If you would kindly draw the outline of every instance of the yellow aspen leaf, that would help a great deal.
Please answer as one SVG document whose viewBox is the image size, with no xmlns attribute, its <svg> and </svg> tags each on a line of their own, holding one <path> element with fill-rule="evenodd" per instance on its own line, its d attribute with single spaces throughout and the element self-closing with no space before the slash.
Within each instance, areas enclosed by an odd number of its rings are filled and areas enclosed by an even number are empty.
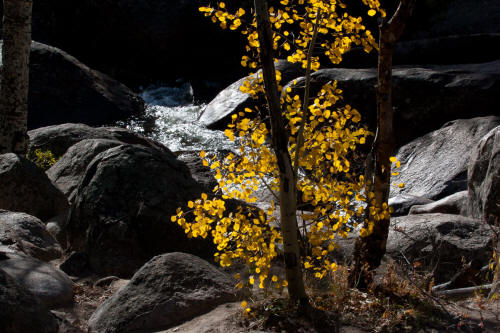
<svg viewBox="0 0 500 333">
<path fill-rule="evenodd" d="M 371 9 L 368 11 L 368 15 L 370 16 L 374 16 L 376 13 L 377 12 L 373 9 Z"/>
<path fill-rule="evenodd" d="M 233 131 L 229 129 L 226 129 L 224 132 L 225 135 L 227 135 L 225 136 L 229 138 L 229 140 L 233 141 L 235 140 Z"/>
<path fill-rule="evenodd" d="M 243 16 L 245 14 L 245 10 L 243 8 L 239 8 L 236 14 L 238 17 Z"/>
</svg>

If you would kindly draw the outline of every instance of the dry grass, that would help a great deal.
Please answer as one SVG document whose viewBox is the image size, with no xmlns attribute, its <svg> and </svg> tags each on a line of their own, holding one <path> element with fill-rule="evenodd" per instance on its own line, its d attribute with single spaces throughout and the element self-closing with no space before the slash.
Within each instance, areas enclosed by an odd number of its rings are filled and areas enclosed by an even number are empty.
<svg viewBox="0 0 500 333">
<path fill-rule="evenodd" d="M 390 262 L 386 266 L 385 272 L 377 276 L 375 284 L 366 292 L 348 288 L 348 268 L 340 265 L 337 271 L 320 281 L 306 277 L 308 292 L 313 307 L 328 314 L 331 320 L 340 320 L 341 326 L 355 326 L 366 332 L 394 333 L 401 332 L 482 332 L 479 316 L 468 316 L 466 311 L 451 311 L 451 306 L 456 303 L 447 303 L 432 296 L 429 291 L 424 288 L 432 286 L 424 274 L 420 275 L 414 272 L 410 279 L 400 271 L 394 263 Z M 267 298 L 254 301 L 251 305 L 252 310 L 248 315 L 242 316 L 241 325 L 249 329 L 258 329 L 273 332 L 319 332 L 318 328 L 310 321 L 303 317 L 297 315 L 297 308 L 289 303 L 285 295 L 268 295 Z M 475 304 L 476 311 L 479 306 Z"/>
</svg>

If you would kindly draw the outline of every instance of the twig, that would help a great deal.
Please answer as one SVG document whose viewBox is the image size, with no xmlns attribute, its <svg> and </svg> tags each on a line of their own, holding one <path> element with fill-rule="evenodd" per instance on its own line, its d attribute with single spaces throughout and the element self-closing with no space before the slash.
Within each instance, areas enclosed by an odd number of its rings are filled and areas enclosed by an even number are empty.
<svg viewBox="0 0 500 333">
<path fill-rule="evenodd" d="M 474 293 L 478 291 L 488 291 L 492 288 L 492 284 L 488 284 L 486 285 L 482 285 L 480 286 L 463 288 L 448 290 L 438 291 L 434 293 L 438 296 L 441 296 L 445 298 L 459 298 L 469 296 Z"/>
</svg>

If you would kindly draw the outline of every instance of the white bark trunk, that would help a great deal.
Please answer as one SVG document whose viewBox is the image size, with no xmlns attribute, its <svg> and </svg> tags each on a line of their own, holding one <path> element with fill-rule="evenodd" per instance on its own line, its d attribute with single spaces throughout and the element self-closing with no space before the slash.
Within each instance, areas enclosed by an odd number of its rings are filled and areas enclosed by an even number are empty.
<svg viewBox="0 0 500 333">
<path fill-rule="evenodd" d="M 3 64 L 2 71 L 0 93 L 0 153 L 13 152 L 17 154 L 26 154 L 28 140 L 27 133 L 27 107 L 29 72 L 29 60 L 31 40 L 31 22 L 32 0 L 4 0 L 3 30 L 2 35 L 3 40 L 2 55 L 2 60 Z"/>
<path fill-rule="evenodd" d="M 280 206 L 281 224 L 284 247 L 285 264 L 289 295 L 292 300 L 299 301 L 301 305 L 305 306 L 309 304 L 304 285 L 300 257 L 298 238 L 298 229 L 296 215 L 296 181 L 290 155 L 288 151 L 288 133 L 285 127 L 282 115 L 273 57 L 273 44 L 267 4 L 265 0 L 255 0 L 255 7 L 260 47 L 260 56 L 267 100 L 270 111 L 272 143 L 273 149 L 276 155 L 280 176 Z"/>
</svg>

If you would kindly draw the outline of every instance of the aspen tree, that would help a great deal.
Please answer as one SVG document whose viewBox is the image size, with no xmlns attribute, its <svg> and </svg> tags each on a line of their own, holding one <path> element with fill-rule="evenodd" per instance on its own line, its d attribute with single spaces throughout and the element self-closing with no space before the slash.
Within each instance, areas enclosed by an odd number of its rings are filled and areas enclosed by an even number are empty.
<svg viewBox="0 0 500 333">
<path fill-rule="evenodd" d="M 285 88 L 281 84 L 281 73 L 273 68 L 278 57 L 286 57 L 289 62 L 300 64 L 306 71 L 306 81 L 310 83 L 310 74 L 320 68 L 320 59 L 317 48 L 334 64 L 340 63 L 344 54 L 354 46 L 362 47 L 368 52 L 377 47 L 374 38 L 362 23 L 362 18 L 349 15 L 343 2 L 330 0 L 281 0 L 276 6 L 268 8 L 265 0 L 255 0 L 255 7 L 249 14 L 242 8 L 231 11 L 223 1 L 212 7 L 201 7 L 200 11 L 223 28 L 240 31 L 247 39 L 246 52 L 240 63 L 256 73 L 247 79 L 240 89 L 254 97 L 264 95 L 267 102 L 267 109 L 247 109 L 232 116 L 232 122 L 225 131 L 226 137 L 238 144 L 238 150 L 220 159 L 203 151 L 199 155 L 214 172 L 218 183 L 211 195 L 204 193 L 199 199 L 188 202 L 186 212 L 180 208 L 171 219 L 184 229 L 188 237 L 211 237 L 217 246 L 216 260 L 224 267 L 229 266 L 237 259 L 245 262 L 249 270 L 249 278 L 244 280 L 239 274 L 235 276 L 239 288 L 257 283 L 261 289 L 268 284 L 280 289 L 286 286 L 291 300 L 304 304 L 308 302 L 303 281 L 303 270 L 320 279 L 336 269 L 338 265 L 328 257 L 335 248 L 335 237 L 346 237 L 364 215 L 364 209 L 371 209 L 375 212 L 360 231 L 363 236 L 369 234 L 377 220 L 388 214 L 388 210 L 360 204 L 366 201 L 364 176 L 353 172 L 350 160 L 359 144 L 364 144 L 371 133 L 360 124 L 361 116 L 356 109 L 342 102 L 342 92 L 335 81 L 324 85 L 314 97 L 306 84 L 304 96 L 298 96 L 296 82 Z M 226 212 L 226 199 L 239 199 L 250 205 L 257 201 L 256 190 L 267 187 L 276 196 L 267 211 L 240 206 L 235 212 Z M 287 273 L 284 279 L 270 274 L 270 266 L 281 251 Z M 386 15 L 377 0 L 362 0 L 367 7 L 368 15 Z M 303 210 L 302 203 L 312 208 L 300 215 L 303 223 L 299 229 L 296 212 Z M 279 209 L 278 219 L 274 217 L 277 205 Z M 306 251 L 299 251 L 300 244 Z"/>
<path fill-rule="evenodd" d="M 3 40 L 2 51 L 2 68 L 0 90 L 0 154 L 11 152 L 18 154 L 25 154 L 27 150 L 28 139 L 27 132 L 27 107 L 29 72 L 29 60 L 31 41 L 31 24 L 32 0 L 4 0 L 2 36 Z"/>
</svg>

